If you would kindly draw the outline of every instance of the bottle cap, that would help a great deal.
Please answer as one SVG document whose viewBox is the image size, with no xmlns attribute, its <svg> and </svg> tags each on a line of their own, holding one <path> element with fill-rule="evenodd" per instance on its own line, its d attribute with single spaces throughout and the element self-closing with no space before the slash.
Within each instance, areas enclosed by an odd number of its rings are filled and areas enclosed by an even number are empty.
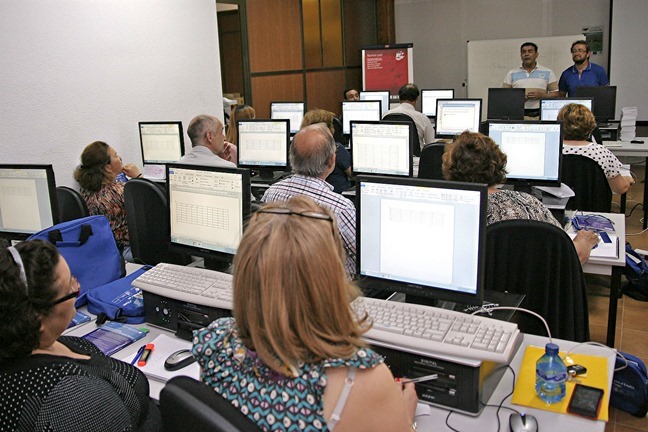
<svg viewBox="0 0 648 432">
<path fill-rule="evenodd" d="M 547 353 L 552 354 L 558 354 L 559 350 L 559 346 L 557 344 L 551 343 L 547 343 L 545 347 Z"/>
</svg>

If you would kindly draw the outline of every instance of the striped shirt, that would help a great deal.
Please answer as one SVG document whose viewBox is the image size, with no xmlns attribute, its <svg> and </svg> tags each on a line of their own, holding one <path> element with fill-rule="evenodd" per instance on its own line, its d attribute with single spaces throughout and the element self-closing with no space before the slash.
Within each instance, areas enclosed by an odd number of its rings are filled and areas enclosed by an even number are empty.
<svg viewBox="0 0 648 432">
<path fill-rule="evenodd" d="M 558 81 L 553 71 L 546 67 L 536 64 L 536 67 L 529 73 L 521 66 L 508 72 L 503 82 L 515 88 L 542 89 L 550 91 L 558 90 Z M 538 99 L 525 101 L 525 109 L 539 109 L 539 100 Z"/>
</svg>

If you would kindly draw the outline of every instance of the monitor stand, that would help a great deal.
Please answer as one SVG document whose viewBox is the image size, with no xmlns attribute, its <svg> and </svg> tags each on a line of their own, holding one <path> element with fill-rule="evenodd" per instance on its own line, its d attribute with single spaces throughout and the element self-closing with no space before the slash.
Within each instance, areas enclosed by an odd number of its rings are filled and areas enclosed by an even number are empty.
<svg viewBox="0 0 648 432">
<path fill-rule="evenodd" d="M 257 176 L 253 180 L 264 183 L 273 183 L 277 181 L 282 178 L 284 174 L 283 171 L 276 172 L 271 169 L 260 169 Z"/>
<path fill-rule="evenodd" d="M 212 257 L 204 257 L 203 260 L 200 260 L 193 263 L 189 264 L 190 267 L 199 267 L 224 273 L 231 273 L 231 262 L 227 259 Z"/>
</svg>

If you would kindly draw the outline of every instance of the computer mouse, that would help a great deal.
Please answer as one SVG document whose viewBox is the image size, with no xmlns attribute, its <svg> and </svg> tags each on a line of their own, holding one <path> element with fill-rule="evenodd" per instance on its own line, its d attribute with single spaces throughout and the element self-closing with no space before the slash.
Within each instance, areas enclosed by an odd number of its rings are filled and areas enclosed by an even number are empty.
<svg viewBox="0 0 648 432">
<path fill-rule="evenodd" d="M 191 351 L 187 349 L 183 349 L 175 352 L 170 355 L 166 360 L 163 367 L 167 370 L 172 371 L 178 370 L 192 364 L 195 360 Z"/>
<path fill-rule="evenodd" d="M 643 140 L 635 139 L 633 140 L 632 140 L 629 142 L 636 144 L 644 144 L 644 141 Z"/>
<path fill-rule="evenodd" d="M 538 424 L 536 419 L 534 416 L 522 413 L 512 413 L 509 418 L 510 430 L 512 432 L 538 432 Z"/>
</svg>

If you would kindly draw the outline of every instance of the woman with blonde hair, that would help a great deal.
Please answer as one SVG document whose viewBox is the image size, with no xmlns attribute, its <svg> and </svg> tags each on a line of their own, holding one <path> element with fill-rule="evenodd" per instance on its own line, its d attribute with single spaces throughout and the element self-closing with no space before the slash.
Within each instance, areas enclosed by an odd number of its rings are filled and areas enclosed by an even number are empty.
<svg viewBox="0 0 648 432">
<path fill-rule="evenodd" d="M 234 318 L 221 318 L 206 328 L 194 332 L 193 352 L 201 366 L 201 378 L 263 429 L 293 431 L 310 430 L 363 431 L 410 431 L 418 397 L 413 386 L 397 384 L 381 357 L 363 343 L 361 337 L 369 327 L 364 317 L 356 317 L 348 304 L 359 295 L 359 290 L 347 280 L 344 267 L 344 250 L 331 212 L 318 206 L 308 197 L 297 196 L 285 203 L 266 205 L 253 215 L 234 260 Z"/>
</svg>

